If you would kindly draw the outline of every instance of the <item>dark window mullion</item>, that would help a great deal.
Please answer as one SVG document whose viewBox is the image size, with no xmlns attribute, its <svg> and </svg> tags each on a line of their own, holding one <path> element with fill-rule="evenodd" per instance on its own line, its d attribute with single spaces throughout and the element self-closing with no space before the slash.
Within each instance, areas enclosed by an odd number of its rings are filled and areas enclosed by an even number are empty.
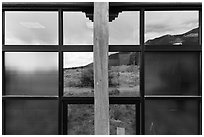
<svg viewBox="0 0 204 137">
<path fill-rule="evenodd" d="M 140 122 L 141 118 L 140 112 L 141 110 L 141 103 L 139 102 L 135 104 L 136 110 L 135 108 L 136 112 L 135 115 L 136 113 L 135 118 L 135 122 L 136 120 L 135 124 L 136 122 L 136 135 L 140 135 L 141 123 L 140 125 L 141 120 Z"/>
<path fill-rule="evenodd" d="M 198 87 L 199 91 L 199 95 L 202 96 L 202 52 L 199 52 L 199 56 L 200 54 L 198 61 L 199 66 L 198 69 L 198 83 L 199 89 Z"/>
<path fill-rule="evenodd" d="M 67 129 L 68 125 L 67 122 L 68 124 L 68 104 L 64 102 L 62 103 L 63 105 L 63 117 L 62 115 L 63 119 L 63 122 L 62 120 L 63 126 L 63 135 L 67 135 L 68 133 Z"/>
<path fill-rule="evenodd" d="M 5 41 L 5 13 L 6 12 L 2 11 L 2 47 L 4 45 Z"/>
<path fill-rule="evenodd" d="M 64 81 L 63 83 L 64 78 L 63 75 L 64 77 L 63 72 L 64 74 L 63 69 L 63 53 L 61 49 L 62 49 L 63 43 L 63 12 L 60 8 L 58 11 L 58 37 L 59 51 L 58 49 L 59 55 L 59 63 L 58 61 L 59 65 L 59 90 L 58 97 L 59 95 L 58 102 L 58 107 L 59 105 L 58 110 L 58 134 L 61 135 L 63 134 L 64 128 L 65 128 L 63 123 L 64 119 L 64 109 L 65 109 L 62 101 L 63 97 L 63 89 Z"/>
<path fill-rule="evenodd" d="M 2 100 L 2 135 L 6 135 L 6 123 L 5 118 L 6 120 L 6 114 L 5 109 L 6 103 L 5 105 L 6 101 L 4 100 Z"/>
<path fill-rule="evenodd" d="M 61 48 L 62 51 L 67 52 L 93 52 L 93 45 L 63 45 Z"/>
<path fill-rule="evenodd" d="M 11 52 L 51 52 L 53 51 L 58 52 L 59 48 L 59 46 L 57 45 L 5 45 L 7 46 L 2 46 L 2 51 Z"/>
<path fill-rule="evenodd" d="M 198 112 L 198 134 L 201 135 L 202 135 L 202 97 L 199 103 Z"/>
<path fill-rule="evenodd" d="M 126 52 L 140 52 L 141 50 L 141 46 L 139 45 L 109 45 L 109 52 L 115 52 L 119 51 Z"/>
<path fill-rule="evenodd" d="M 145 85 L 144 81 L 145 83 L 144 76 L 145 78 L 144 69 L 144 52 L 145 54 L 144 50 L 145 46 L 144 48 L 144 43 L 145 27 L 145 19 L 144 15 L 145 17 L 144 9 L 141 9 L 140 12 L 140 37 L 141 53 L 140 69 L 140 88 L 141 102 L 140 117 L 141 115 L 140 122 L 140 126 L 141 124 L 140 129 L 141 127 L 140 132 L 140 134 L 144 135 L 145 133 L 145 116 L 144 118 L 145 112 L 144 98 L 145 90 Z"/>
<path fill-rule="evenodd" d="M 202 9 L 200 9 L 199 12 L 199 44 L 202 45 Z"/>
</svg>

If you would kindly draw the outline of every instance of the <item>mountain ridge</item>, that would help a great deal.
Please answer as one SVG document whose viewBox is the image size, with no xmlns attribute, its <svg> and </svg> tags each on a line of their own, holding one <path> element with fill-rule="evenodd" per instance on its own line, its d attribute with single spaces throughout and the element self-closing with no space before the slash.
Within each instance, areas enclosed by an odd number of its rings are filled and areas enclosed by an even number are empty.
<svg viewBox="0 0 204 137">
<path fill-rule="evenodd" d="M 182 34 L 175 35 L 171 35 L 167 34 L 160 37 L 159 37 L 152 39 L 146 41 L 145 44 L 146 45 L 198 45 L 198 37 L 199 27 L 198 27 L 196 28 L 195 28 Z"/>
<path fill-rule="evenodd" d="M 155 45 L 175 45 L 173 46 L 180 45 L 197 45 L 198 43 L 198 37 L 199 27 L 197 28 L 195 28 L 182 34 L 174 35 L 168 35 L 170 34 L 163 35 L 163 36 L 148 40 L 149 41 L 145 42 L 145 45 L 150 45 L 148 46 Z M 109 66 L 113 66 L 126 65 L 134 64 L 138 65 L 139 63 L 139 52 L 120 52 L 113 54 L 109 55 Z M 75 69 L 80 68 L 93 67 L 93 63 L 91 63 L 89 64 L 84 66 L 69 68 L 63 68 L 66 69 Z"/>
</svg>

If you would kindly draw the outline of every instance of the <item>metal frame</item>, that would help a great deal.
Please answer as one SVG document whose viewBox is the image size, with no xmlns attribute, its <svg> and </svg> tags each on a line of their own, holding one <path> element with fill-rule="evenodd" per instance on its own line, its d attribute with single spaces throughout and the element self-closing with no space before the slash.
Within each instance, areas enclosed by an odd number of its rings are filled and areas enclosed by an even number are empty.
<svg viewBox="0 0 204 137">
<path fill-rule="evenodd" d="M 141 52 L 140 65 L 140 87 L 141 97 L 109 97 L 110 104 L 136 104 L 136 134 L 145 134 L 145 100 L 174 100 L 178 99 L 187 100 L 198 100 L 200 109 L 198 118 L 198 134 L 202 134 L 202 110 L 201 112 L 202 104 L 202 80 L 201 76 L 202 72 L 201 60 L 202 52 L 202 11 L 202 3 L 171 3 L 129 2 L 109 2 L 110 9 L 109 7 L 110 14 L 111 12 L 134 11 L 140 11 L 140 45 L 109 45 L 109 52 L 124 51 Z M 72 11 L 93 12 L 93 2 L 48 2 L 50 3 L 42 2 L 37 3 L 35 2 L 4 2 L 2 5 L 2 97 L 2 134 L 6 134 L 5 107 L 6 100 L 18 100 L 22 99 L 35 100 L 58 100 L 58 134 L 67 134 L 67 104 L 94 104 L 94 97 L 63 97 L 63 52 L 93 52 L 93 45 L 63 45 L 63 11 Z M 183 52 L 187 51 L 196 52 L 200 55 L 200 66 L 199 71 L 200 75 L 199 80 L 199 88 L 200 96 L 145 96 L 145 83 L 144 78 L 145 73 L 144 70 L 145 52 L 153 52 L 157 51 L 162 52 L 168 51 L 169 52 Z M 11 96 L 5 95 L 5 70 L 4 53 L 7 52 L 58 52 L 59 64 L 59 87 L 58 96 Z M 183 46 L 154 45 L 149 46 L 145 46 L 144 42 L 145 28 L 145 11 L 163 11 L 163 10 L 167 11 L 178 10 L 195 10 L 199 11 L 199 45 Z M 5 11 L 54 11 L 58 12 L 58 44 L 56 45 L 12 45 L 5 45 Z"/>
</svg>

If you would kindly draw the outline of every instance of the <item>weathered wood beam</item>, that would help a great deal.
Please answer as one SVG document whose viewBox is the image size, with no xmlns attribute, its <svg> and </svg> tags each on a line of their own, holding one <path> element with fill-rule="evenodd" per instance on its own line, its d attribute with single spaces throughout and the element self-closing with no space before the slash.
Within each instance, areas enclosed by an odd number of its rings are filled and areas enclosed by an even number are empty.
<svg viewBox="0 0 204 137">
<path fill-rule="evenodd" d="M 108 40 L 109 36 L 108 25 L 108 17 L 109 6 L 108 2 L 95 2 L 94 5 L 94 45 L 93 49 L 94 53 L 94 91 L 95 111 L 95 120 L 94 118 L 95 134 L 98 135 L 109 135 L 109 107 L 108 86 Z"/>
</svg>

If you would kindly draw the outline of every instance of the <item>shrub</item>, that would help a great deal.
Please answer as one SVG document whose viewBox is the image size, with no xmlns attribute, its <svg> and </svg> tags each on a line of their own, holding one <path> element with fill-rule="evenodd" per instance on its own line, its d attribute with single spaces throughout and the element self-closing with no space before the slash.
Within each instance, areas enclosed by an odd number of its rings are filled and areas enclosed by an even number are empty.
<svg viewBox="0 0 204 137">
<path fill-rule="evenodd" d="M 83 70 L 81 76 L 80 80 L 81 82 L 81 87 L 94 87 L 94 77 L 93 68 L 87 68 Z M 119 83 L 112 82 L 112 80 L 114 77 L 113 73 L 111 73 L 109 72 L 108 76 L 109 82 L 109 86 L 117 86 L 118 84 Z"/>
<path fill-rule="evenodd" d="M 94 87 L 94 78 L 93 69 L 91 68 L 86 68 L 88 69 L 84 69 L 82 72 L 81 77 L 80 81 L 81 79 L 81 86 L 84 87 Z"/>
</svg>

